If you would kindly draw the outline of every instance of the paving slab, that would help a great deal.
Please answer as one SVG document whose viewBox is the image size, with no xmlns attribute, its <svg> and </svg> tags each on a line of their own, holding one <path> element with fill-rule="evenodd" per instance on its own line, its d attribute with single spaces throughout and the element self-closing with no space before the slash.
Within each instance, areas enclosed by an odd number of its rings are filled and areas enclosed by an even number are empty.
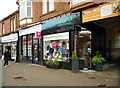
<svg viewBox="0 0 120 88">
<path fill-rule="evenodd" d="M 2 65 L 2 86 L 96 86 L 100 85 L 113 86 L 118 86 L 118 72 L 117 68 L 112 70 L 99 72 L 87 73 L 80 72 L 78 73 L 73 73 L 72 71 L 63 69 L 58 69 L 58 70 L 47 68 L 44 66 L 36 65 L 28 63 L 15 63 L 10 61 L 9 63 L 9 67 L 3 67 Z"/>
</svg>

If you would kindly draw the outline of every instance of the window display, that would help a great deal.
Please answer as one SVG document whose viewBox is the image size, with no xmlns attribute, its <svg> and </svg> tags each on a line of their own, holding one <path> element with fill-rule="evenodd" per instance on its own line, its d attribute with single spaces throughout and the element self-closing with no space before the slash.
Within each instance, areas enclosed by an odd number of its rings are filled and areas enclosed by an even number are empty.
<svg viewBox="0 0 120 88">
<path fill-rule="evenodd" d="M 31 61 L 32 59 L 32 35 L 28 35 L 28 49 L 27 47 L 28 51 L 28 57 Z"/>
<path fill-rule="evenodd" d="M 11 44 L 11 59 L 17 60 L 16 59 L 16 49 L 17 43 L 15 42 Z"/>
<path fill-rule="evenodd" d="M 27 55 L 26 54 L 26 45 L 27 47 L 26 42 L 26 36 L 23 36 L 22 39 L 22 52 L 23 50 L 22 54 L 24 59 L 25 59 Z"/>
<path fill-rule="evenodd" d="M 61 33 L 49 35 L 44 36 L 44 59 L 47 60 L 55 60 L 55 59 L 59 61 L 69 61 L 69 33 L 67 32 L 63 33 Z"/>
<path fill-rule="evenodd" d="M 38 63 L 38 39 L 35 38 L 35 34 L 33 37 L 33 59 L 34 63 Z"/>
</svg>

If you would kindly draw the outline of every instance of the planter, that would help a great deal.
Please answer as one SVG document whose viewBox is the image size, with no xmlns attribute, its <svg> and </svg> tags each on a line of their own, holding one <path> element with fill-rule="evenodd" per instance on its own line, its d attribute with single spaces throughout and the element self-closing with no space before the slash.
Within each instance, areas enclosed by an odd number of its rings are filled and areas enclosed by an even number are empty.
<svg viewBox="0 0 120 88">
<path fill-rule="evenodd" d="M 79 61 L 77 60 L 73 60 L 72 63 L 72 72 L 77 73 L 79 72 Z"/>
<path fill-rule="evenodd" d="M 59 66 L 52 66 L 46 65 L 47 68 L 58 69 L 59 69 Z"/>
<path fill-rule="evenodd" d="M 102 71 L 103 69 L 103 64 L 101 63 L 97 63 L 95 66 L 95 70 L 98 71 Z"/>
<path fill-rule="evenodd" d="M 55 69 L 59 69 L 59 66 L 54 66 L 51 68 Z"/>
</svg>

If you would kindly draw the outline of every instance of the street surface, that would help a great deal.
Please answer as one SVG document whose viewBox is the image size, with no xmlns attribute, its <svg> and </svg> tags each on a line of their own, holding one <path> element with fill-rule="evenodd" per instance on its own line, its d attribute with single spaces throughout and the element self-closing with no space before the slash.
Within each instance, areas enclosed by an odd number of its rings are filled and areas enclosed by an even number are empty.
<svg viewBox="0 0 120 88">
<path fill-rule="evenodd" d="M 113 86 L 118 86 L 118 69 L 113 69 L 106 71 L 101 72 L 87 73 L 81 73 L 83 72 L 77 73 L 72 73 L 72 71 L 63 69 L 56 70 L 54 69 L 47 68 L 44 66 L 36 65 L 28 63 L 15 63 L 10 61 L 9 64 L 11 66 L 7 67 L 4 67 L 2 66 L 2 70 L 0 70 L 1 71 L 3 71 L 0 74 L 1 75 L 3 76 L 0 78 L 0 82 L 2 78 L 2 86 L 96 86 L 100 85 Z M 0 63 L 2 64 L 1 61 L 0 59 Z"/>
</svg>

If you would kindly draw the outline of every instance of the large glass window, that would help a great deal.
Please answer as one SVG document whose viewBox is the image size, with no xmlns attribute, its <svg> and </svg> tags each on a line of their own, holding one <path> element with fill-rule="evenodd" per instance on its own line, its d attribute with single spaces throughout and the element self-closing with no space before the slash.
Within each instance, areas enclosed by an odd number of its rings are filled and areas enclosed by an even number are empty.
<svg viewBox="0 0 120 88">
<path fill-rule="evenodd" d="M 54 9 L 54 0 L 49 0 L 49 11 L 53 11 Z"/>
<path fill-rule="evenodd" d="M 67 32 L 63 33 L 61 33 L 49 35 L 44 36 L 44 60 L 55 60 L 55 59 L 59 61 L 68 61 L 69 59 L 69 33 Z"/>
</svg>

